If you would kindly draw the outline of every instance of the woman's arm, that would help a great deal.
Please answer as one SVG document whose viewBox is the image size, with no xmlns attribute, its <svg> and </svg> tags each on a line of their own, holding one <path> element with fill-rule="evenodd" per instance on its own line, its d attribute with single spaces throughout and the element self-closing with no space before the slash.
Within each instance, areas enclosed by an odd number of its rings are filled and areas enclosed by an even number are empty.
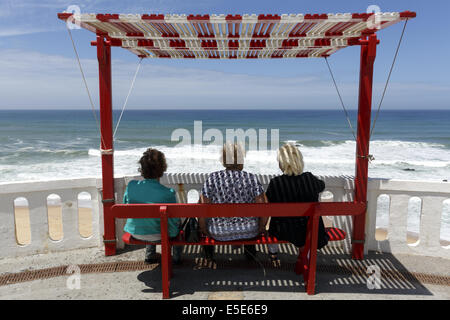
<svg viewBox="0 0 450 320">
<path fill-rule="evenodd" d="M 131 203 L 129 201 L 129 197 L 128 195 L 130 183 L 127 186 L 123 196 L 123 204 L 127 204 Z"/>
<path fill-rule="evenodd" d="M 311 173 L 309 172 L 305 174 L 307 174 L 307 178 L 314 187 L 315 190 L 312 192 L 319 193 L 323 192 L 325 188 L 325 182 L 319 179 L 314 175 Z"/>
<path fill-rule="evenodd" d="M 319 193 L 324 191 L 325 189 L 325 185 L 324 181 L 320 180 L 321 179 L 316 178 L 318 183 L 318 187 Z"/>
</svg>

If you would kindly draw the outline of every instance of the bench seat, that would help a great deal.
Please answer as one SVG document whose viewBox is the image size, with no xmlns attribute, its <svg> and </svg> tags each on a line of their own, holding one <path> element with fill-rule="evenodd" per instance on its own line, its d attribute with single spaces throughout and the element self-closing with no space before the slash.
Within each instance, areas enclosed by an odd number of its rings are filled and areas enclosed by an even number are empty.
<svg viewBox="0 0 450 320">
<path fill-rule="evenodd" d="M 171 245 L 239 245 L 243 244 L 247 245 L 254 244 L 268 244 L 287 243 L 287 241 L 283 241 L 279 240 L 275 237 L 267 236 L 260 236 L 256 238 L 250 239 L 230 241 L 218 241 L 212 238 L 208 237 L 201 237 L 199 242 L 186 242 L 183 236 L 183 232 L 181 231 L 179 236 L 175 238 L 170 240 Z M 332 227 L 330 228 L 324 228 L 329 237 L 329 241 L 337 241 L 344 240 L 346 236 L 346 232 L 342 230 L 337 228 Z M 127 233 L 124 233 L 122 238 L 125 243 L 131 245 L 145 245 L 152 244 L 159 245 L 159 242 L 151 242 L 140 240 L 133 238 L 131 234 Z"/>
</svg>

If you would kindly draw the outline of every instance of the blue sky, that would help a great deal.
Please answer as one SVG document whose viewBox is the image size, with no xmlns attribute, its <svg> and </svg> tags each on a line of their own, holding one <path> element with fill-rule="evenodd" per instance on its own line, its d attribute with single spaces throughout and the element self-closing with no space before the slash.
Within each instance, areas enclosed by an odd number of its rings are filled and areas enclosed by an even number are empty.
<svg viewBox="0 0 450 320">
<path fill-rule="evenodd" d="M 55 16 L 71 5 L 78 5 L 84 13 L 180 13 L 190 14 L 301 13 L 329 13 L 366 12 L 368 5 L 377 5 L 385 12 L 410 10 L 417 12 L 417 18 L 409 22 L 399 56 L 382 109 L 450 109 L 449 42 L 450 21 L 447 16 L 450 9 L 450 2 L 446 0 L 432 1 L 405 0 L 391 1 L 268 1 L 202 0 L 198 1 L 166 0 L 142 1 L 74 0 L 0 0 L 0 109 L 89 109 L 90 105 L 81 78 L 65 25 Z M 291 59 L 226 61 L 146 59 L 143 64 L 128 104 L 129 108 L 265 108 L 340 109 L 339 101 L 323 59 Z M 350 47 L 338 52 L 329 59 L 348 109 L 357 108 L 359 60 L 359 47 Z M 374 79 L 374 109 L 378 104 L 403 25 L 398 24 L 378 33 L 381 43 L 378 48 Z M 136 56 L 121 48 L 113 48 L 113 108 L 121 108 L 138 62 Z M 88 30 L 72 30 L 93 97 L 98 95 L 98 80 L 95 48 L 89 45 L 95 37 Z M 98 98 L 94 103 L 98 109 Z"/>
</svg>

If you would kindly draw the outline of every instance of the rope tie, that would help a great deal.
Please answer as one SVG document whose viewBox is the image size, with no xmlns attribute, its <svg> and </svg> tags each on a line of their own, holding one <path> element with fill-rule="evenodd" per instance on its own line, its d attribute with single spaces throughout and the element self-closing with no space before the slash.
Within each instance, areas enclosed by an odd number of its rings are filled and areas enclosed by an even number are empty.
<svg viewBox="0 0 450 320">
<path fill-rule="evenodd" d="M 396 51 L 394 57 L 386 83 L 384 89 L 381 100 L 380 101 L 376 115 L 370 132 L 369 139 L 370 141 L 371 136 L 372 136 L 375 125 L 378 118 L 381 106 L 384 100 L 384 99 L 388 86 L 392 73 L 394 67 L 396 62 L 402 40 L 404 36 L 406 27 L 409 19 L 406 19 L 403 28 Z"/>
<path fill-rule="evenodd" d="M 375 160 L 375 157 L 373 155 L 369 154 L 370 155 L 364 156 L 358 155 L 358 158 L 368 159 L 369 163 L 370 163 Z"/>
<path fill-rule="evenodd" d="M 86 89 L 90 103 L 93 115 L 97 125 L 97 129 L 99 133 L 102 144 L 104 144 L 104 140 L 100 129 L 100 123 L 97 117 L 94 104 L 93 101 L 87 82 L 81 63 L 79 55 L 69 27 L 67 26 L 68 33 L 70 38 L 75 55 L 78 63 L 79 69 L 81 73 L 84 85 Z"/>
<path fill-rule="evenodd" d="M 94 104 L 91 93 L 88 86 L 84 71 L 83 70 L 79 55 L 69 27 L 67 26 L 68 33 L 71 41 L 74 52 L 76 57 L 83 81 L 90 103 L 93 115 L 97 125 L 97 129 L 99 133 L 102 145 L 104 145 L 104 140 L 101 131 L 100 127 L 100 123 L 97 117 Z M 113 134 L 113 141 L 123 115 L 124 111 L 133 88 L 143 59 L 141 56 L 129 90 L 122 108 L 122 110 Z M 102 149 L 101 147 L 99 148 L 101 155 L 113 155 L 114 151 L 113 149 Z"/>
<path fill-rule="evenodd" d="M 114 149 L 100 149 L 101 155 L 113 155 L 114 151 Z"/>
<path fill-rule="evenodd" d="M 381 107 L 384 100 L 385 96 L 390 80 L 398 55 L 399 51 L 405 32 L 407 24 L 409 19 L 406 19 L 403 28 L 392 63 L 384 88 L 380 102 L 378 106 L 377 113 L 371 128 L 369 136 L 369 142 L 371 138 L 375 127 L 376 122 L 378 118 Z M 341 95 L 334 77 L 332 70 L 326 56 L 325 59 L 327 65 L 335 87 L 340 100 L 341 104 L 346 116 L 349 125 L 356 142 L 356 136 L 354 130 L 352 126 L 346 109 Z M 362 156 L 358 155 L 359 158 L 367 158 L 369 161 L 369 163 L 375 160 L 374 155 L 368 154 L 370 155 Z"/>
<path fill-rule="evenodd" d="M 354 130 L 350 120 L 349 117 L 349 116 L 344 103 L 340 92 L 334 77 L 334 75 L 331 68 L 327 58 L 326 56 L 325 59 L 328 69 L 332 78 L 337 94 L 338 94 L 341 105 L 345 113 L 347 120 L 348 123 L 354 137 L 355 141 L 357 140 L 356 137 L 355 130 Z"/>
<path fill-rule="evenodd" d="M 127 105 L 129 97 L 131 93 L 135 83 L 138 73 L 140 69 L 143 58 L 141 57 L 140 59 L 136 70 L 131 84 L 129 90 L 122 108 L 122 110 L 115 128 L 113 135 L 113 141 L 115 138 L 115 136 L 119 126 L 121 120 L 125 109 Z"/>
</svg>

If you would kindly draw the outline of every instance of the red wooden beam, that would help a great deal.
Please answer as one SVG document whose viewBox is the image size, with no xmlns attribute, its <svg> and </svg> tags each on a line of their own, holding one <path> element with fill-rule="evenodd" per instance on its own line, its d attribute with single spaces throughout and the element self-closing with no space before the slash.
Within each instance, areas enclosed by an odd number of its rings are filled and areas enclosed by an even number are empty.
<svg viewBox="0 0 450 320">
<path fill-rule="evenodd" d="M 358 115 L 358 123 L 356 147 L 356 163 L 355 186 L 355 201 L 367 203 L 367 194 L 368 172 L 370 132 L 371 118 L 372 95 L 373 75 L 373 68 L 376 55 L 377 38 L 375 34 L 370 36 L 368 42 L 361 45 L 360 70 L 359 98 Z M 363 259 L 364 253 L 365 229 L 366 212 L 361 215 L 355 216 L 353 220 L 352 255 L 352 259 Z"/>
<path fill-rule="evenodd" d="M 115 228 L 115 220 L 113 215 L 112 208 L 115 202 L 113 168 L 113 139 L 112 98 L 111 71 L 111 48 L 110 43 L 106 41 L 102 36 L 97 36 L 97 55 L 99 67 L 99 85 L 100 107 L 100 112 L 102 163 L 102 196 L 104 220 L 104 233 L 105 255 L 115 255 L 116 251 Z"/>
<path fill-rule="evenodd" d="M 328 202 L 324 203 L 276 203 L 258 204 L 254 203 L 248 204 L 151 204 L 116 204 L 111 208 L 115 218 L 160 218 L 160 207 L 163 206 L 167 207 L 167 214 L 169 218 L 180 217 L 246 217 L 271 216 L 273 217 L 294 216 L 309 216 L 313 215 L 324 216 L 334 216 L 357 215 L 363 214 L 366 209 L 366 203 L 346 202 Z"/>
</svg>

